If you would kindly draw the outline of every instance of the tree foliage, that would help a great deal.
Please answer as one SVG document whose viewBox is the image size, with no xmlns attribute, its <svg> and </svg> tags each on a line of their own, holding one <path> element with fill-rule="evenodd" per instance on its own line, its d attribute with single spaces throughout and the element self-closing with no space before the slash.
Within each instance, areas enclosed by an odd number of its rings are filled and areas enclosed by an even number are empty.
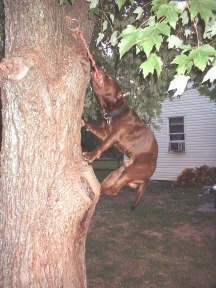
<svg viewBox="0 0 216 288">
<path fill-rule="evenodd" d="M 141 117 L 150 122 L 160 114 L 160 103 L 165 97 L 178 96 L 183 93 L 189 81 L 204 93 L 215 99 L 215 88 L 214 83 L 216 76 L 215 70 L 216 64 L 216 14 L 216 0 L 203 0 L 179 1 L 157 0 L 150 1 L 130 0 L 87 0 L 90 4 L 89 17 L 94 16 L 96 24 L 91 46 L 96 61 L 119 80 L 121 86 L 127 93 L 128 102 L 133 106 Z M 86 101 L 89 115 L 95 114 L 92 102 L 92 95 Z M 171 93 L 167 93 L 169 89 Z"/>
<path fill-rule="evenodd" d="M 216 66 L 216 13 L 216 0 L 210 0 L 151 0 L 85 0 L 90 3 L 89 17 L 94 17 L 96 25 L 91 44 L 91 51 L 94 51 L 94 58 L 99 65 L 104 66 L 106 71 L 116 77 L 127 96 L 127 102 L 135 108 L 140 117 L 155 126 L 153 120 L 157 119 L 160 114 L 161 103 L 166 97 L 180 96 L 187 87 L 188 81 L 202 93 L 209 96 L 212 100 L 216 100 L 216 87 L 214 83 L 216 76 L 215 72 Z M 89 89 L 85 103 L 85 116 L 96 119 L 100 109 L 95 107 L 95 102 L 92 97 L 91 89 Z M 61 4 L 65 3 L 67 0 L 60 0 Z M 76 0 L 68 0 L 72 4 Z"/>
<path fill-rule="evenodd" d="M 88 0 L 91 9 L 90 13 L 100 17 L 101 28 L 97 38 L 97 44 L 104 42 L 108 43 L 113 47 L 117 47 L 119 51 L 120 59 L 126 56 L 127 53 L 133 49 L 135 56 L 142 59 L 139 68 L 145 80 L 150 74 L 160 77 L 164 69 L 171 65 L 175 71 L 175 80 L 185 80 L 174 82 L 176 91 L 175 95 L 180 95 L 180 90 L 182 90 L 182 83 L 186 86 L 188 80 L 193 77 L 193 73 L 199 71 L 204 73 L 203 82 L 210 81 L 212 84 L 216 77 L 213 73 L 216 65 L 215 34 L 216 36 L 216 16 L 214 13 L 216 10 L 216 0 L 189 0 L 181 1 L 155 0 L 151 1 L 120 0 L 110 1 Z M 163 49 L 165 49 L 174 56 L 170 59 L 164 56 Z"/>
</svg>

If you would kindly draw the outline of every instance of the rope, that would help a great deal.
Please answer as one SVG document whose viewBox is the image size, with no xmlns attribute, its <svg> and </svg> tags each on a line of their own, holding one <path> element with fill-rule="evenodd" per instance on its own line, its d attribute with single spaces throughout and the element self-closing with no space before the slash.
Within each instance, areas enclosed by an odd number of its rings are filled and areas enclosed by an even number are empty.
<svg viewBox="0 0 216 288">
<path fill-rule="evenodd" d="M 91 53 L 89 49 L 89 47 L 85 38 L 83 32 L 80 28 L 80 24 L 78 20 L 76 19 L 72 19 L 67 16 L 66 19 L 67 25 L 70 26 L 68 25 L 73 26 L 69 29 L 77 33 L 79 36 L 87 52 L 87 54 L 93 68 L 94 68 L 96 75 L 97 79 L 100 74 L 97 67 L 96 62 L 95 62 Z M 74 29 L 73 27 L 74 25 Z"/>
</svg>

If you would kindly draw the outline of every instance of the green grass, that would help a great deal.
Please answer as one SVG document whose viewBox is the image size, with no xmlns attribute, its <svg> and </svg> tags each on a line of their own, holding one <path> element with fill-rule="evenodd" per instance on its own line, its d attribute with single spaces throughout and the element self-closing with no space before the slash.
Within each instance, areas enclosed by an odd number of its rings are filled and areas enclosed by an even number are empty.
<svg viewBox="0 0 216 288">
<path fill-rule="evenodd" d="M 92 163 L 92 164 L 95 170 L 97 170 L 98 175 L 100 175 L 101 173 L 101 171 L 107 170 L 106 173 L 110 171 L 108 170 L 113 170 L 117 168 L 118 168 L 118 162 L 114 160 L 105 161 L 101 160 L 98 160 Z M 102 173 L 103 176 L 103 171 Z"/>
<path fill-rule="evenodd" d="M 169 182 L 154 182 L 150 183 L 143 199 L 139 206 L 132 212 L 130 206 L 135 197 L 134 191 L 126 188 L 116 197 L 102 196 L 97 206 L 92 221 L 86 244 L 88 288 L 144 288 L 216 288 L 216 245 L 215 236 L 216 212 L 197 212 L 198 207 L 208 202 L 214 203 L 211 194 L 199 199 L 197 189 L 187 188 L 176 188 Z M 103 179 L 104 175 L 98 175 Z"/>
</svg>

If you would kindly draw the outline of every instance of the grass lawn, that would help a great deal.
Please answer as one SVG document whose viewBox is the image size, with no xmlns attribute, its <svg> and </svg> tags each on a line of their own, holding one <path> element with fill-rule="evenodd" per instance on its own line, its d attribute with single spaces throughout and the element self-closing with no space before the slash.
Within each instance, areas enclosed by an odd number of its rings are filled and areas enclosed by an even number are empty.
<svg viewBox="0 0 216 288">
<path fill-rule="evenodd" d="M 198 208 L 207 203 L 213 206 L 213 195 L 206 195 L 202 198 L 198 197 L 199 191 L 193 188 L 176 188 L 169 182 L 151 181 L 141 203 L 134 211 L 130 211 L 130 206 L 136 196 L 133 190 L 125 188 L 117 197 L 102 196 L 96 208 L 87 239 L 86 248 L 88 288 L 172 288 L 216 288 L 216 212 L 199 212 Z M 101 180 L 109 171 L 101 171 L 96 174 Z"/>
</svg>

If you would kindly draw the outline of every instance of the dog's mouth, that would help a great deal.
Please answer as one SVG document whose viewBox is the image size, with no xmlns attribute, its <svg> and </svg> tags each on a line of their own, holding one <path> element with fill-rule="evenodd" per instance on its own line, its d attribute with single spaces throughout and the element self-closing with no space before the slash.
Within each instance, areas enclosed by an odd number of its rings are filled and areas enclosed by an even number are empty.
<svg viewBox="0 0 216 288">
<path fill-rule="evenodd" d="M 103 72 L 99 70 L 94 70 L 96 71 L 91 72 L 91 77 L 93 82 L 100 88 L 102 88 L 104 85 L 104 74 Z"/>
</svg>

